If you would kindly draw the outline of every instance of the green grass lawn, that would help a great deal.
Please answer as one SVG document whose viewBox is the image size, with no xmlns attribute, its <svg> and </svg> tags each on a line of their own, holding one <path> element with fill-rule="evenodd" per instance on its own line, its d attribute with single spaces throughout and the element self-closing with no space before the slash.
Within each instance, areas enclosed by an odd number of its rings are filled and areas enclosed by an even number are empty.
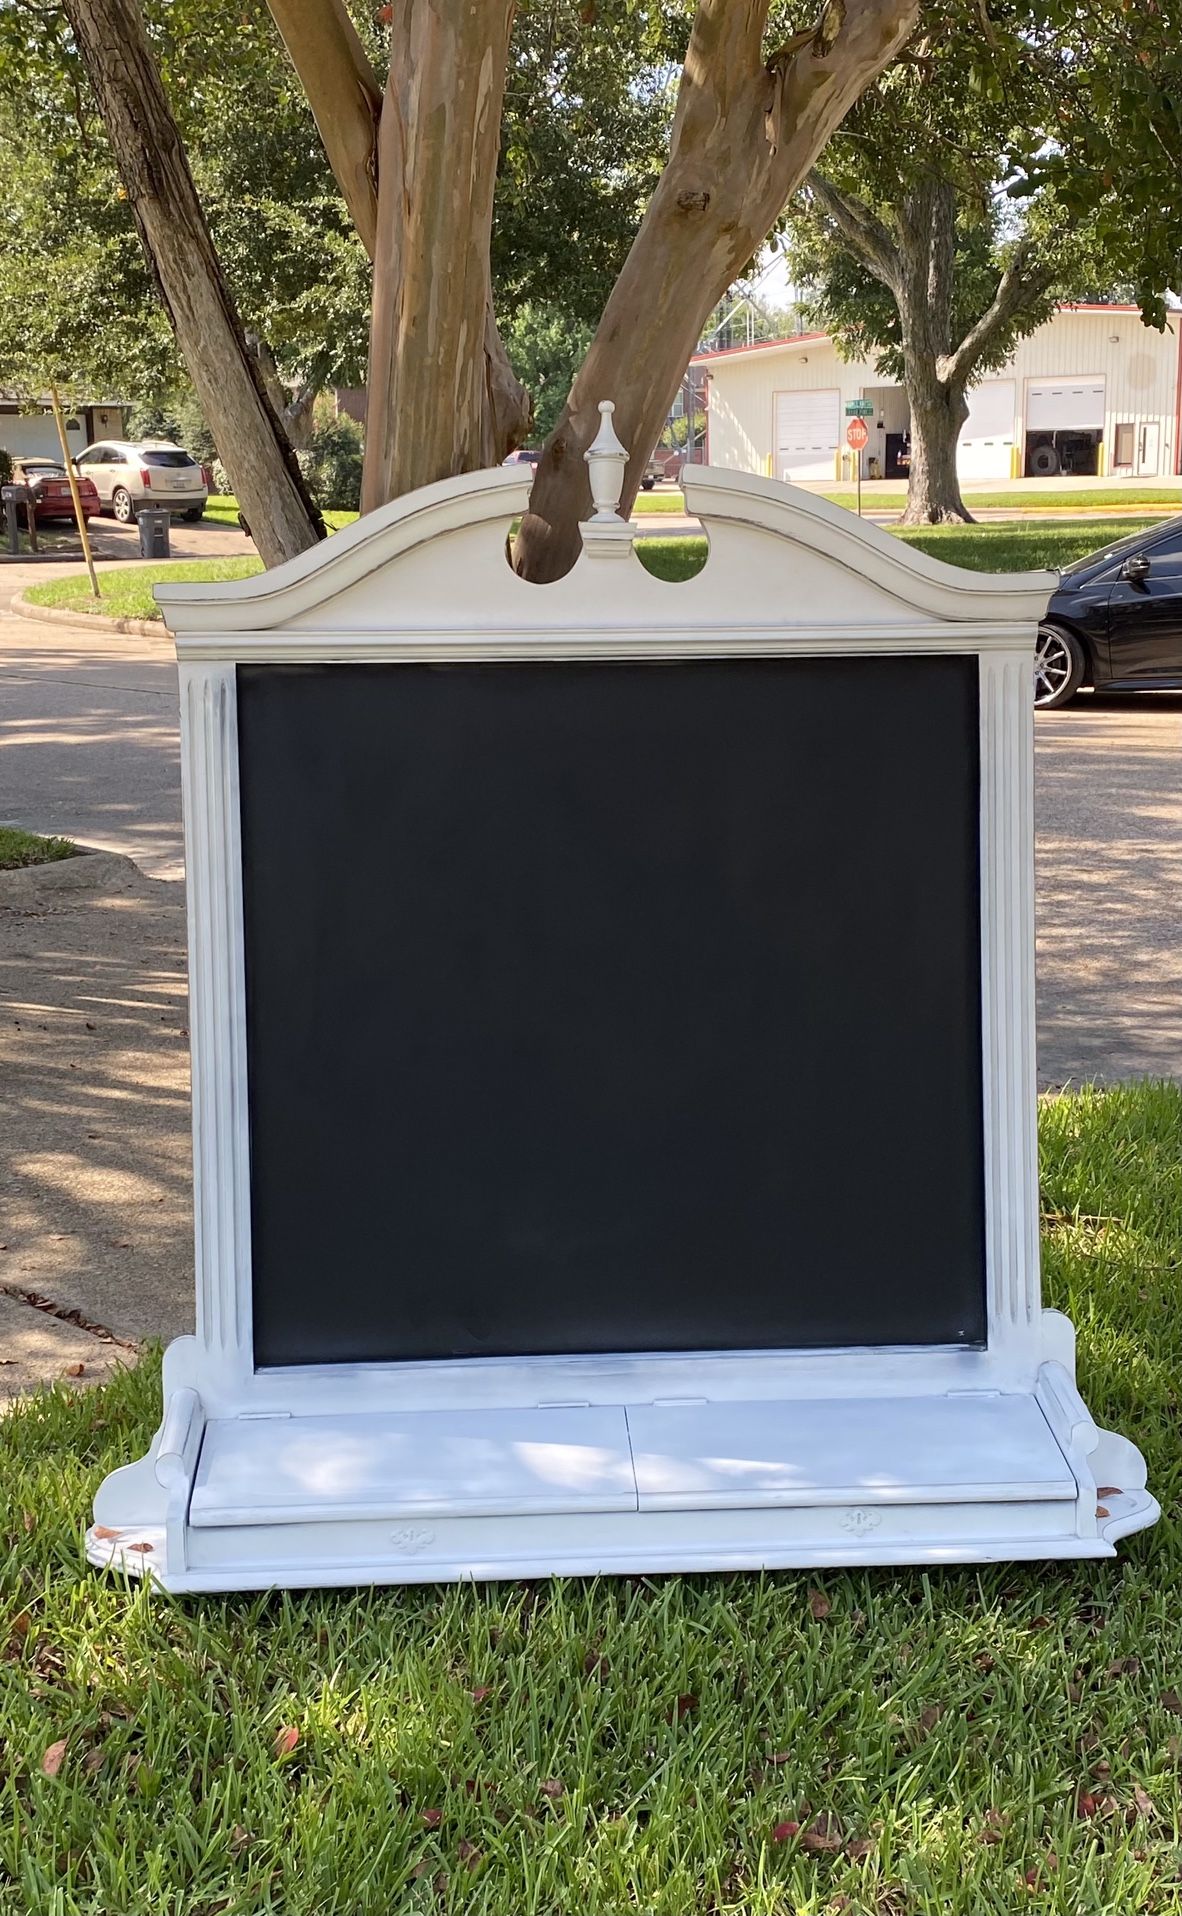
<svg viewBox="0 0 1182 1916">
<path fill-rule="evenodd" d="M 91 595 L 89 579 L 86 573 L 75 573 L 27 589 L 25 597 L 32 602 L 77 613 L 148 620 L 160 619 L 160 609 L 152 595 L 152 586 L 166 580 L 216 581 L 247 576 L 262 571 L 262 563 L 255 555 L 241 557 L 183 561 L 164 561 L 146 565 L 101 567 L 99 573 L 101 596 L 97 600 Z"/>
<path fill-rule="evenodd" d="M 1176 482 L 1140 487 L 1113 486 L 1082 489 L 1054 489 L 1031 491 L 976 492 L 970 488 L 963 495 L 970 513 L 979 509 L 1011 509 L 1035 515 L 1048 511 L 1090 512 L 1118 505 L 1135 508 L 1140 506 L 1167 507 L 1182 512 L 1182 485 Z M 907 497 L 907 487 L 869 481 L 863 487 L 863 509 L 903 508 Z M 852 510 L 856 507 L 856 489 L 847 487 L 822 494 L 827 498 Z"/>
<path fill-rule="evenodd" d="M 679 489 L 671 492 L 639 492 L 633 508 L 634 516 L 645 516 L 656 514 L 684 515 L 687 509 L 683 495 Z"/>
<path fill-rule="evenodd" d="M 891 529 L 895 535 L 946 562 L 975 570 L 1002 572 L 1061 567 L 1111 541 L 1154 522 L 1148 519 L 1044 522 L 1003 522 L 961 527 L 909 529 Z M 708 561 L 707 540 L 701 536 L 639 539 L 635 548 L 643 563 L 658 576 L 674 580 L 690 577 Z"/>
<path fill-rule="evenodd" d="M 239 506 L 233 495 L 210 495 L 207 501 L 203 522 L 237 527 Z M 337 530 L 356 521 L 359 514 L 353 511 L 330 511 L 323 514 L 326 523 L 331 530 Z"/>
<path fill-rule="evenodd" d="M 1110 520 L 998 522 L 965 527 L 895 529 L 896 535 L 943 561 L 971 569 L 1002 572 L 1062 567 L 1104 545 L 1155 523 L 1152 519 L 1131 517 Z"/>
<path fill-rule="evenodd" d="M 17 1407 L 0 1425 L 0 1531 L 5 1549 L 0 1675 L 0 1908 L 9 1916 L 746 1916 L 1004 1916 L 1025 1909 L 1065 1916 L 1176 1916 L 1182 1902 L 1182 1625 L 1178 1395 L 1182 1347 L 1182 1088 L 1143 1084 L 1043 1101 L 1044 1286 L 1079 1327 L 1081 1386 L 1093 1411 L 1142 1446 L 1165 1517 L 1114 1562 L 514 1583 L 499 1586 L 170 1599 L 85 1569 L 79 1535 L 103 1473 L 143 1450 L 159 1407 L 156 1363 L 92 1391 L 63 1388 Z"/>
<path fill-rule="evenodd" d="M 1182 485 L 1168 483 L 1141 487 L 1100 487 L 1093 490 L 1002 491 L 983 493 L 968 492 L 965 496 L 970 512 L 978 507 L 1014 509 L 1035 515 L 1043 511 L 1075 510 L 1085 514 L 1116 505 L 1131 507 L 1169 507 L 1182 512 Z M 683 494 L 679 491 L 638 493 L 634 508 L 635 515 L 666 514 L 679 515 L 686 512 Z M 863 509 L 901 509 L 906 501 L 906 486 L 867 482 L 863 489 Z M 205 522 L 236 526 L 238 503 L 232 495 L 211 495 L 206 506 Z M 853 511 L 856 505 L 856 490 L 846 487 L 820 495 Z M 333 531 L 356 520 L 358 513 L 327 511 L 323 516 Z"/>
<path fill-rule="evenodd" d="M 77 849 L 71 840 L 60 837 L 45 837 L 13 827 L 0 826 L 0 872 L 59 860 L 73 856 Z"/>
<path fill-rule="evenodd" d="M 997 524 L 911 530 L 896 535 L 951 563 L 980 570 L 1003 571 L 1062 566 L 1104 544 L 1153 521 L 1130 519 Z M 152 584 L 165 579 L 227 579 L 245 576 L 262 569 L 258 558 L 244 557 L 103 568 L 101 572 L 102 598 L 92 598 L 86 574 L 75 574 L 30 588 L 25 595 L 32 601 L 76 612 L 148 620 L 161 616 L 151 592 Z M 636 549 L 647 568 L 663 578 L 682 581 L 701 569 L 707 558 L 707 542 L 700 534 L 640 539 Z"/>
</svg>

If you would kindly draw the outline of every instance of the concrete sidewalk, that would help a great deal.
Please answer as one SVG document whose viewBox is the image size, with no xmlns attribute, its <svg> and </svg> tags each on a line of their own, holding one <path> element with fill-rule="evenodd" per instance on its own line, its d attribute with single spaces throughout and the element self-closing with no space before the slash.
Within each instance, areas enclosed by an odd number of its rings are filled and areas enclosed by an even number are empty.
<svg viewBox="0 0 1182 1916">
<path fill-rule="evenodd" d="M 102 1375 L 115 1363 L 133 1361 L 140 1339 L 172 1336 L 191 1326 L 193 1303 L 187 1028 L 183 884 L 150 880 L 124 861 L 101 861 L 109 868 L 101 889 L 54 890 L 51 866 L 34 876 L 46 883 L 13 887 L 0 878 L 0 1395 L 60 1377 Z"/>
</svg>

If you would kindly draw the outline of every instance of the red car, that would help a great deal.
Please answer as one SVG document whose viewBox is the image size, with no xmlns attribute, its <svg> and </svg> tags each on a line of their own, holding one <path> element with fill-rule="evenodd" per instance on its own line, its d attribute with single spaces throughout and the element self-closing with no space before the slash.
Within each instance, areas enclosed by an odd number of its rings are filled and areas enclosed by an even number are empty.
<svg viewBox="0 0 1182 1916">
<path fill-rule="evenodd" d="M 74 521 L 75 512 L 66 470 L 60 461 L 39 457 L 14 460 L 13 482 L 30 487 L 36 524 L 57 520 Z M 93 480 L 79 476 L 76 480 L 83 517 L 88 520 L 99 513 L 100 503 L 98 492 Z"/>
</svg>

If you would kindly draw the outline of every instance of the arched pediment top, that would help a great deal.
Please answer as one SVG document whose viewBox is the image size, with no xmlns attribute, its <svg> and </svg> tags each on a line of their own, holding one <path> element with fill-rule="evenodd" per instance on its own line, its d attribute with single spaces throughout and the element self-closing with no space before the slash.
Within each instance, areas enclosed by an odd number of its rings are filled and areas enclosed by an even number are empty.
<svg viewBox="0 0 1182 1916">
<path fill-rule="evenodd" d="M 309 634 L 386 635 L 433 632 L 528 636 L 531 631 L 643 628 L 658 635 L 725 626 L 743 630 L 880 632 L 902 627 L 1009 627 L 1030 633 L 1056 583 L 1052 572 L 994 575 L 948 566 L 821 497 L 751 474 L 699 466 L 683 473 L 687 504 L 705 528 L 710 547 L 706 565 L 694 578 L 674 584 L 655 578 L 639 563 L 632 534 L 621 523 L 584 552 L 567 577 L 546 586 L 523 582 L 507 563 L 505 541 L 512 524 L 527 508 L 532 479 L 530 469 L 512 466 L 441 481 L 389 503 L 286 564 L 247 579 L 215 583 L 166 583 L 155 592 L 182 652 L 204 651 L 217 635 Z"/>
<path fill-rule="evenodd" d="M 244 579 L 216 582 L 166 582 L 154 591 L 173 632 L 275 630 L 313 609 L 329 606 L 362 580 L 394 571 L 402 557 L 459 531 L 489 527 L 506 529 L 527 508 L 533 470 L 515 466 L 485 470 L 439 481 L 389 502 L 284 564 Z"/>
<path fill-rule="evenodd" d="M 1025 622 L 1041 617 L 1059 574 L 1049 571 L 1003 574 L 975 571 L 939 560 L 822 496 L 777 481 L 734 470 L 686 466 L 681 477 L 689 510 L 712 530 L 725 524 L 750 526 L 821 555 L 852 573 L 871 576 L 879 587 L 909 609 L 943 620 L 1013 619 Z"/>
</svg>

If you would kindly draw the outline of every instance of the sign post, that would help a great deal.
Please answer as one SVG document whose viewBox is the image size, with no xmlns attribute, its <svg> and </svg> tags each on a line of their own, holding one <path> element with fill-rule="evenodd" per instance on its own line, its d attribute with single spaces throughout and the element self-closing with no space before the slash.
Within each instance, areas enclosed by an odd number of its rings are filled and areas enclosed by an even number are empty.
<svg viewBox="0 0 1182 1916">
<path fill-rule="evenodd" d="M 861 517 L 861 454 L 868 441 L 868 431 L 863 418 L 853 418 L 848 425 L 846 435 L 848 445 L 853 449 L 856 455 L 857 516 Z"/>
<path fill-rule="evenodd" d="M 868 442 L 868 429 L 865 421 L 873 416 L 874 408 L 873 403 L 864 399 L 856 399 L 845 403 L 845 414 L 849 422 L 846 433 L 847 443 L 856 454 L 857 516 L 861 517 L 861 454 Z"/>
<path fill-rule="evenodd" d="M 643 569 L 619 506 L 626 457 L 604 401 L 579 564 L 552 585 L 524 583 L 505 560 L 508 527 L 529 505 L 528 467 L 466 473 L 397 499 L 263 577 L 158 588 L 178 655 L 191 953 L 197 1328 L 165 1354 L 163 1419 L 148 1456 L 114 1471 L 97 1495 L 90 1559 L 186 1591 L 794 1566 L 1104 1557 L 1159 1514 L 1135 1445 L 1094 1422 L 1075 1388 L 1073 1327 L 1040 1299 L 1034 1005 L 1032 663 L 1053 574 L 989 575 L 942 564 L 814 495 L 743 472 L 686 467 L 686 499 L 711 541 L 703 573 L 673 586 Z"/>
</svg>

